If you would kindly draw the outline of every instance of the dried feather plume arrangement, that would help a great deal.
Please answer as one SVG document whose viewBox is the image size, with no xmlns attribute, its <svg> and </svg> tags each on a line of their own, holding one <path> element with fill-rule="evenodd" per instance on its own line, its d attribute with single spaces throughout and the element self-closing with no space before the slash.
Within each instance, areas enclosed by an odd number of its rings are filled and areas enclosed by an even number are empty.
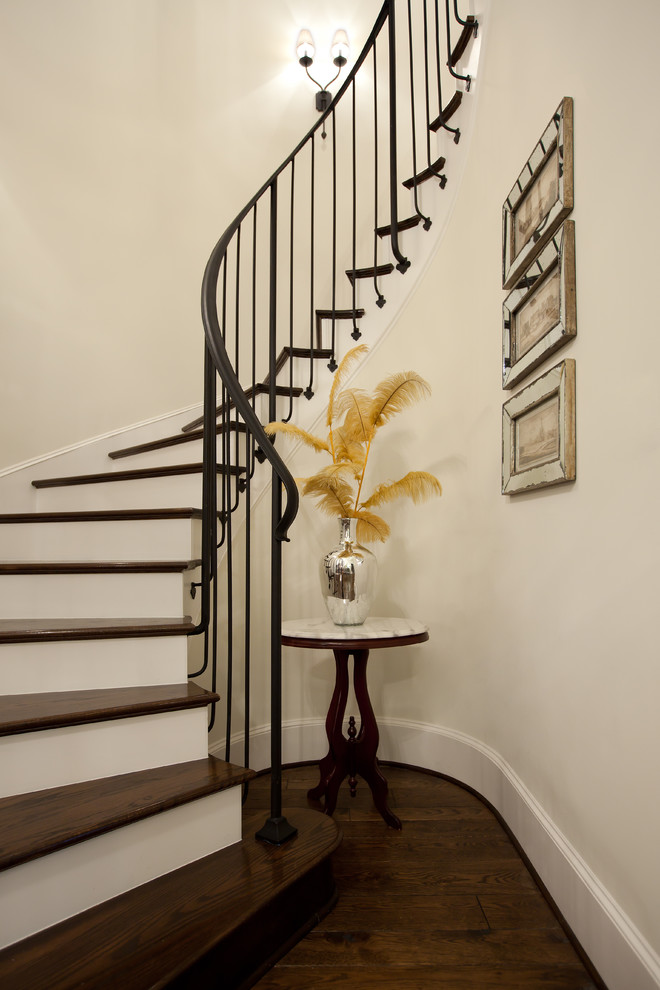
<svg viewBox="0 0 660 990">
<path fill-rule="evenodd" d="M 327 438 L 318 437 L 288 422 L 271 422 L 265 428 L 267 434 L 283 433 L 322 453 L 330 455 L 332 461 L 315 474 L 298 482 L 303 494 L 316 498 L 319 509 L 329 515 L 357 519 L 356 537 L 359 543 L 385 541 L 391 533 L 386 521 L 371 510 L 402 497 L 408 497 L 418 504 L 442 493 L 441 485 L 434 475 L 423 471 L 412 471 L 396 481 L 379 484 L 368 497 L 363 497 L 364 482 L 373 441 L 381 428 L 397 415 L 418 401 L 430 395 L 430 385 L 415 371 L 395 373 L 379 383 L 371 394 L 356 388 L 340 388 L 352 366 L 365 355 L 368 349 L 364 344 L 350 350 L 344 357 L 335 373 L 329 396 L 326 420 Z"/>
</svg>

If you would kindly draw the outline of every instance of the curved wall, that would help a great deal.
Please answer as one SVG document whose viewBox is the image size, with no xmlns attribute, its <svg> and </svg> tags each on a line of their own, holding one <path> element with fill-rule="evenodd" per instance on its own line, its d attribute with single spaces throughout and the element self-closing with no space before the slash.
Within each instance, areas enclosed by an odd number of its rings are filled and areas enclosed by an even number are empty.
<svg viewBox="0 0 660 990">
<path fill-rule="evenodd" d="M 498 0 L 490 14 L 471 154 L 453 215 L 437 255 L 391 334 L 370 357 L 356 383 L 369 385 L 396 369 L 415 368 L 431 381 L 434 396 L 383 430 L 379 474 L 396 478 L 412 466 L 434 470 L 445 487 L 441 501 L 423 507 L 395 503 L 388 513 L 394 536 L 380 551 L 382 578 L 377 614 L 403 614 L 429 621 L 430 643 L 413 649 L 385 651 L 371 662 L 372 699 L 380 718 L 427 725 L 476 740 L 512 770 L 631 926 L 660 984 L 660 858 L 657 853 L 660 795 L 657 785 L 660 721 L 656 713 L 660 679 L 656 609 L 659 587 L 657 567 L 660 393 L 657 382 L 660 343 L 655 312 L 658 136 L 654 122 L 659 88 L 654 56 L 660 9 L 653 0 L 638 5 L 634 72 L 620 73 L 622 25 L 618 6 L 558 0 L 551 11 L 521 0 Z M 570 356 L 577 362 L 577 482 L 513 498 L 500 495 L 501 405 L 508 396 L 501 386 L 501 205 L 561 97 L 574 97 L 578 338 L 539 370 Z M 321 714 L 329 661 L 290 650 L 286 662 L 290 719 Z M 300 572 L 334 543 L 335 527 L 306 503 L 287 552 Z M 304 578 L 290 586 L 285 615 L 314 614 L 320 605 Z M 588 936 L 590 921 L 579 904 L 566 912 L 579 937 Z M 619 973 L 610 986 L 637 987 L 634 976 Z"/>
<path fill-rule="evenodd" d="M 382 580 L 377 612 L 417 616 L 431 625 L 428 645 L 386 652 L 371 664 L 372 699 L 384 727 L 384 754 L 446 772 L 459 743 L 498 769 L 501 788 L 509 772 L 538 809 L 541 833 L 550 822 L 629 926 L 659 983 L 658 735 L 657 518 L 660 339 L 651 292 L 655 281 L 658 137 L 653 123 L 658 92 L 654 45 L 660 26 L 660 10 L 654 0 L 639 0 L 633 72 L 619 71 L 622 27 L 611 5 L 557 0 L 551 13 L 524 0 L 498 0 L 491 11 L 470 159 L 445 240 L 393 331 L 372 354 L 364 369 L 365 386 L 400 367 L 420 369 L 433 384 L 433 399 L 389 425 L 373 461 L 378 473 L 397 478 L 412 466 L 436 471 L 445 487 L 442 501 L 418 508 L 401 503 L 391 506 L 392 539 L 380 551 Z M 238 68 L 234 55 L 218 60 L 215 38 L 228 14 L 199 0 L 189 20 L 178 21 L 176 5 L 122 3 L 111 7 L 73 1 L 26 0 L 1 10 L 3 128 L 8 139 L 2 174 L 3 248 L 3 462 L 8 464 L 197 400 L 198 276 L 217 231 L 299 136 L 302 103 L 284 73 L 278 84 L 258 68 L 244 103 L 228 100 Z M 575 207 L 579 338 L 547 365 L 569 355 L 577 361 L 577 483 L 512 499 L 500 495 L 501 403 L 501 204 L 542 129 L 564 94 L 575 99 Z M 286 554 L 295 576 L 287 585 L 286 615 L 314 614 L 320 605 L 309 570 L 335 537 L 335 527 L 305 503 Z M 290 725 L 323 722 L 330 676 L 328 659 L 291 650 L 286 660 L 285 718 Z M 268 161 L 246 157 L 227 201 L 219 191 L 224 139 L 262 99 Z M 218 83 L 217 95 L 191 123 L 189 102 L 211 75 Z M 582 939 L 591 921 L 577 902 L 566 914 Z M 287 16 L 286 33 L 299 24 L 286 3 L 272 17 Z M 154 358 L 154 342 L 167 342 L 165 365 Z M 436 747 L 415 749 L 419 726 Z M 312 759 L 317 750 L 303 739 L 295 752 Z M 166 211 L 183 187 L 192 200 Z M 609 984 L 629 990 L 624 973 Z M 149 252 L 160 240 L 168 249 L 155 257 Z M 106 387 L 107 402 L 98 403 L 99 381 Z M 365 16 L 365 36 L 378 5 Z M 199 149 L 213 147 L 210 166 Z"/>
<path fill-rule="evenodd" d="M 183 4 L 166 0 L 100 2 L 96 0 L 28 0 L 0 4 L 0 129 L 4 146 L 0 163 L 0 325 L 2 332 L 0 407 L 0 469 L 201 401 L 203 354 L 199 298 L 202 273 L 213 244 L 235 213 L 279 164 L 316 119 L 312 87 L 293 58 L 297 31 L 307 23 L 316 33 L 320 63 L 339 21 L 348 29 L 354 53 L 359 52 L 379 11 L 379 0 L 339 0 L 322 12 L 312 0 L 257 0 L 236 4 L 194 0 Z"/>
</svg>

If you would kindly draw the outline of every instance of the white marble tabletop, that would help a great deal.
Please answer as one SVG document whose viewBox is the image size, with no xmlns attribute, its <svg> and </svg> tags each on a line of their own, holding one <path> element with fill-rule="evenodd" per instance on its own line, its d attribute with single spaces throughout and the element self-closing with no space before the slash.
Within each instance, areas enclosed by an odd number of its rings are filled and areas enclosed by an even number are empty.
<svg viewBox="0 0 660 990">
<path fill-rule="evenodd" d="M 392 639 L 423 635 L 428 632 L 428 626 L 416 620 L 400 618 L 368 617 L 362 625 L 338 626 L 327 616 L 321 617 L 287 620 L 282 622 L 282 636 L 291 639 L 310 639 L 323 641 Z"/>
</svg>

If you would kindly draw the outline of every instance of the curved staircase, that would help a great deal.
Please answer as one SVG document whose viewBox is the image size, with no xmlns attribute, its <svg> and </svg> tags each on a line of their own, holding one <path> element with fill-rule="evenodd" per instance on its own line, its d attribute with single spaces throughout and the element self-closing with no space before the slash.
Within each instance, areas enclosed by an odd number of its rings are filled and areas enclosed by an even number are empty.
<svg viewBox="0 0 660 990">
<path fill-rule="evenodd" d="M 209 262 L 202 291 L 207 346 L 204 415 L 174 434 L 112 450 L 106 471 L 34 479 L 39 512 L 0 514 L 0 946 L 0 980 L 4 988 L 217 986 L 248 986 L 334 903 L 331 857 L 340 837 L 334 821 L 316 812 L 294 812 L 290 825 L 281 804 L 280 548 L 297 509 L 296 486 L 261 423 L 298 414 L 371 318 L 366 287 L 378 311 L 385 305 L 384 283 L 410 268 L 401 248 L 407 231 L 430 228 L 432 195 L 422 204 L 422 188 L 432 182 L 439 196 L 452 173 L 430 139 L 458 143 L 460 112 L 471 77 L 457 70 L 479 26 L 472 16 L 461 21 L 455 3 L 386 1 L 362 54 L 330 108 L 220 239 Z M 249 778 L 250 694 L 242 701 L 245 767 L 232 765 L 233 656 L 241 652 L 246 686 L 250 684 L 251 628 L 265 619 L 250 608 L 254 552 L 270 556 L 273 584 L 267 609 L 271 631 L 271 807 L 267 822 L 250 820 L 241 834 L 241 797 Z M 373 184 L 356 178 L 359 146 L 355 79 L 360 71 L 372 81 L 366 95 L 373 103 Z M 250 508 L 256 492 L 271 485 L 273 538 L 266 551 L 250 547 Z M 207 729 L 221 696 L 226 718 L 226 760 L 209 755 Z M 233 555 L 244 556 L 244 598 L 233 597 Z M 396 128 L 402 95 L 410 99 L 405 142 Z M 311 230 L 300 221 L 302 196 L 311 196 Z M 339 201 L 347 184 L 344 207 L 352 221 L 342 239 Z M 409 197 L 411 215 L 399 220 L 399 195 Z M 452 85 L 451 97 L 443 102 L 440 81 Z M 439 78 L 429 85 L 429 65 Z"/>
</svg>

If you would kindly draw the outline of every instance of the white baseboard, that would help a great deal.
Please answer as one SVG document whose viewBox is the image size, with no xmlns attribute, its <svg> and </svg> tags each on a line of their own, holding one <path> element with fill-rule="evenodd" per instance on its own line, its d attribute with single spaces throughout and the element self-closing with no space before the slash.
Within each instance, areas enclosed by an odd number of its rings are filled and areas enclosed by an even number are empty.
<svg viewBox="0 0 660 990">
<path fill-rule="evenodd" d="M 660 990 L 660 957 L 636 928 L 575 849 L 550 818 L 515 772 L 496 751 L 464 733 L 427 724 L 393 719 L 380 719 L 379 758 L 435 771 L 453 778 L 471 788 L 488 801 L 504 819 L 580 943 L 610 990 Z M 327 751 L 324 722 L 319 718 L 285 723 L 282 735 L 283 763 L 295 763 L 320 759 Z M 270 733 L 266 726 L 252 735 L 250 765 L 257 771 L 270 765 Z M 239 763 L 242 757 L 242 738 L 232 739 L 232 756 Z M 216 756 L 223 756 L 224 744 L 214 747 Z"/>
</svg>

